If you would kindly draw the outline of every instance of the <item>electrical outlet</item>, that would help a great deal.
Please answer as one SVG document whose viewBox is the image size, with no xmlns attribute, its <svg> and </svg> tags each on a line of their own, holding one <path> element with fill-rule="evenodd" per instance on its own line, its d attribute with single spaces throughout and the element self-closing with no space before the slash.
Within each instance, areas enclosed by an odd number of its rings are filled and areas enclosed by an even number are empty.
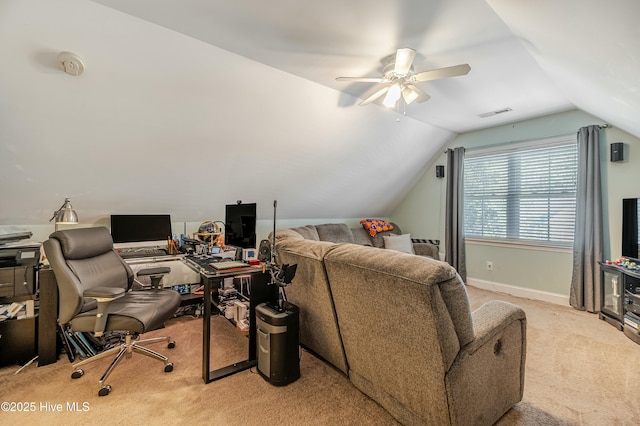
<svg viewBox="0 0 640 426">
<path fill-rule="evenodd" d="M 486 268 L 488 271 L 492 271 L 493 269 L 493 262 L 491 261 L 487 261 L 486 264 Z"/>
</svg>

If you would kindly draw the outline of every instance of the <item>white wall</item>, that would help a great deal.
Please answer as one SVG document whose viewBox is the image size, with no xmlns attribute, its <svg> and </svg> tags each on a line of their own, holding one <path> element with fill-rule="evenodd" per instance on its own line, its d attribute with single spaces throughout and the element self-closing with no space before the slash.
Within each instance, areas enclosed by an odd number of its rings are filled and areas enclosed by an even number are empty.
<svg viewBox="0 0 640 426">
<path fill-rule="evenodd" d="M 258 204 L 258 220 L 270 219 L 272 200 L 279 199 L 281 218 L 337 218 L 387 214 L 411 187 L 428 161 L 455 134 L 372 105 L 359 108 L 354 98 L 348 107 L 341 104 L 342 93 L 87 0 L 5 0 L 0 15 L 0 55 L 9 65 L 0 68 L 0 226 L 20 226 L 45 237 L 53 228 L 47 221 L 68 195 L 83 225 L 104 223 L 110 214 L 169 213 L 173 220 L 199 223 L 224 216 L 224 205 L 241 200 Z M 60 51 L 71 51 L 83 57 L 87 70 L 79 77 L 70 76 L 59 69 L 56 58 Z"/>
<path fill-rule="evenodd" d="M 467 243 L 466 247 L 467 263 L 467 274 L 469 283 L 562 303 L 568 302 L 572 268 L 572 254 L 570 250 L 542 250 Z M 621 256 L 621 206 L 623 198 L 640 197 L 640 187 L 636 184 L 640 179 L 640 140 L 616 128 L 609 128 L 601 132 L 601 146 L 603 193 L 605 221 L 605 252 L 607 257 L 615 258 Z M 435 164 L 446 164 L 446 155 L 442 153 L 429 164 L 418 183 L 391 216 L 406 231 L 420 238 L 440 238 L 444 246 L 445 195 L 446 179 L 435 178 Z M 464 147 L 468 150 L 484 146 L 535 139 L 574 133 L 581 127 L 592 124 L 603 124 L 602 120 L 580 111 L 570 111 L 498 127 L 466 133 L 458 136 L 444 148 Z M 609 145 L 614 142 L 623 142 L 625 146 L 625 162 L 611 163 L 609 159 Z M 493 271 L 486 270 L 486 261 L 493 261 Z"/>
</svg>

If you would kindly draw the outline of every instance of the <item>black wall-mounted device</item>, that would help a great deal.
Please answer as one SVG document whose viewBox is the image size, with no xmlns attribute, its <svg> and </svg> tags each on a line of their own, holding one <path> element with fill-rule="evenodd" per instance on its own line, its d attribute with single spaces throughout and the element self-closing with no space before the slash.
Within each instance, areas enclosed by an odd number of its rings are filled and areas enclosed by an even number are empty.
<svg viewBox="0 0 640 426">
<path fill-rule="evenodd" d="M 444 165 L 436 165 L 436 177 L 439 178 L 444 178 L 445 176 L 445 172 Z"/>
<path fill-rule="evenodd" d="M 610 147 L 611 151 L 610 154 L 610 161 L 613 162 L 620 162 L 624 160 L 624 144 L 621 142 L 615 142 L 617 143 L 612 143 Z"/>
</svg>

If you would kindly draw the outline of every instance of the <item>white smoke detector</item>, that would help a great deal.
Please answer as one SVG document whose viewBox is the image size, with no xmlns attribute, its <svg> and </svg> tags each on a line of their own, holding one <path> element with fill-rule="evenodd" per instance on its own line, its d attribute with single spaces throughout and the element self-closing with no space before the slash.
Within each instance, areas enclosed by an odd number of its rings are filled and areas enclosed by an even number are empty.
<svg viewBox="0 0 640 426">
<path fill-rule="evenodd" d="M 69 52 L 61 52 L 58 56 L 58 63 L 61 69 L 70 75 L 77 76 L 81 75 L 84 71 L 85 67 L 84 63 L 80 57 L 76 54 Z"/>
</svg>

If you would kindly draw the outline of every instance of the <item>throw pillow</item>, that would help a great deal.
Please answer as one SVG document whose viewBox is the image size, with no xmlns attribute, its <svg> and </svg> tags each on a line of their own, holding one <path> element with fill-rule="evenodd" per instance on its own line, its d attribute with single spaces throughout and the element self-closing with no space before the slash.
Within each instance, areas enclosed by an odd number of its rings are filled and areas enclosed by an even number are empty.
<svg viewBox="0 0 640 426">
<path fill-rule="evenodd" d="M 403 234 L 401 235 L 396 235 L 384 236 L 384 243 L 385 249 L 389 249 L 407 253 L 411 254 L 415 254 L 414 252 L 410 234 Z"/>
<path fill-rule="evenodd" d="M 363 226 L 364 229 L 368 231 L 371 237 L 375 237 L 377 233 L 387 231 L 393 230 L 393 225 L 390 223 L 383 220 L 377 219 L 363 219 L 359 221 Z"/>
</svg>

